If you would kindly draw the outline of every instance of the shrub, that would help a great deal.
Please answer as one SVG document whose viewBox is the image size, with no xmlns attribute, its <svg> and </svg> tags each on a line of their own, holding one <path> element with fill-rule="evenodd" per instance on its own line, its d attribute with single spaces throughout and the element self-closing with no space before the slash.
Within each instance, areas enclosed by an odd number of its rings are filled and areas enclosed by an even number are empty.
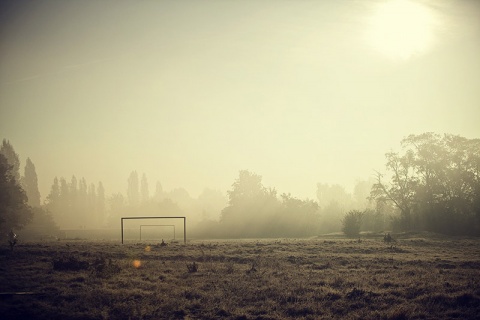
<svg viewBox="0 0 480 320">
<path fill-rule="evenodd" d="M 193 264 L 187 264 L 187 269 L 189 273 L 193 273 L 198 271 L 198 264 L 196 264 L 196 262 L 191 263 Z"/>
<path fill-rule="evenodd" d="M 360 232 L 361 222 L 362 222 L 363 212 L 357 210 L 353 210 L 346 213 L 342 221 L 342 230 L 347 237 L 358 237 Z"/>
</svg>

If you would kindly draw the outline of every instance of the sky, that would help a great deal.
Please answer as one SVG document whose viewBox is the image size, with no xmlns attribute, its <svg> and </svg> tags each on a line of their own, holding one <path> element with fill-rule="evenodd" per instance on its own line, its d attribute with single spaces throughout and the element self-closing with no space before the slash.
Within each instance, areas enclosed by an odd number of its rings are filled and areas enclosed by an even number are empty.
<svg viewBox="0 0 480 320">
<path fill-rule="evenodd" d="M 385 169 L 385 152 L 400 150 L 400 140 L 409 135 L 429 132 L 457 134 L 469 138 L 480 138 L 480 2 L 472 0 L 390 1 L 361 0 L 355 1 L 257 1 L 204 0 L 164 1 L 11 1 L 0 3 L 0 138 L 8 139 L 20 156 L 22 172 L 27 156 L 35 163 L 42 200 L 47 196 L 55 176 L 84 178 L 90 183 L 103 182 L 107 195 L 118 192 L 126 194 L 128 175 L 134 170 L 147 176 L 152 194 L 158 180 L 165 190 L 183 187 L 195 198 L 206 188 L 227 192 L 242 169 L 262 175 L 264 185 L 300 198 L 316 199 L 316 183 L 342 184 L 350 191 L 356 181 L 370 179 L 374 173 Z"/>
</svg>

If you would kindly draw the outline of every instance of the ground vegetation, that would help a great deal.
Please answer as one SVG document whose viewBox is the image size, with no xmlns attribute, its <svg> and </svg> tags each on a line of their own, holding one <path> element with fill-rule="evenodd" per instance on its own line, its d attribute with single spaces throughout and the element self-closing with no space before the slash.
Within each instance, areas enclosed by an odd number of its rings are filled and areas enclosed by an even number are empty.
<svg viewBox="0 0 480 320">
<path fill-rule="evenodd" d="M 445 237 L 427 233 L 391 234 L 395 241 L 388 243 L 383 241 L 383 234 L 364 235 L 361 242 L 340 237 L 319 237 L 308 239 L 189 241 L 187 245 L 172 243 L 161 247 L 159 243 L 133 242 L 122 245 L 111 242 L 65 241 L 19 243 L 12 253 L 7 247 L 0 248 L 0 314 L 7 319 L 310 319 L 476 319 L 480 313 L 480 248 L 478 239 Z"/>
</svg>

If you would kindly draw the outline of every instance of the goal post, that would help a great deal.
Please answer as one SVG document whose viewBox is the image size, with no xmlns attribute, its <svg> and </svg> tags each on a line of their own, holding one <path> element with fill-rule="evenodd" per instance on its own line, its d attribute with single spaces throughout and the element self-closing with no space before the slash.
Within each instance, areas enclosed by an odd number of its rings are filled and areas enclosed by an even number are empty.
<svg viewBox="0 0 480 320">
<path fill-rule="evenodd" d="M 153 216 L 151 217 L 122 217 L 121 220 L 121 242 L 123 245 L 124 241 L 124 220 L 137 220 L 156 219 L 183 219 L 184 242 L 186 245 L 186 217 L 181 217 L 177 216 L 173 217 L 163 216 Z"/>
</svg>

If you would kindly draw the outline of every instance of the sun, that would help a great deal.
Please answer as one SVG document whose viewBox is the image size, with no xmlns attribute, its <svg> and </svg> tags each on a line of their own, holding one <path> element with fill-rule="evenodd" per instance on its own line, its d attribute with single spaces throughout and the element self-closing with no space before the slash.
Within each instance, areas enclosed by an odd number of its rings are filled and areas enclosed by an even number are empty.
<svg viewBox="0 0 480 320">
<path fill-rule="evenodd" d="M 433 40 L 434 14 L 428 8 L 417 2 L 406 0 L 391 0 L 376 5 L 372 15 L 368 20 L 367 40 L 374 50 L 389 58 L 396 60 L 406 60 L 416 55 L 424 53 L 432 46 Z"/>
</svg>

